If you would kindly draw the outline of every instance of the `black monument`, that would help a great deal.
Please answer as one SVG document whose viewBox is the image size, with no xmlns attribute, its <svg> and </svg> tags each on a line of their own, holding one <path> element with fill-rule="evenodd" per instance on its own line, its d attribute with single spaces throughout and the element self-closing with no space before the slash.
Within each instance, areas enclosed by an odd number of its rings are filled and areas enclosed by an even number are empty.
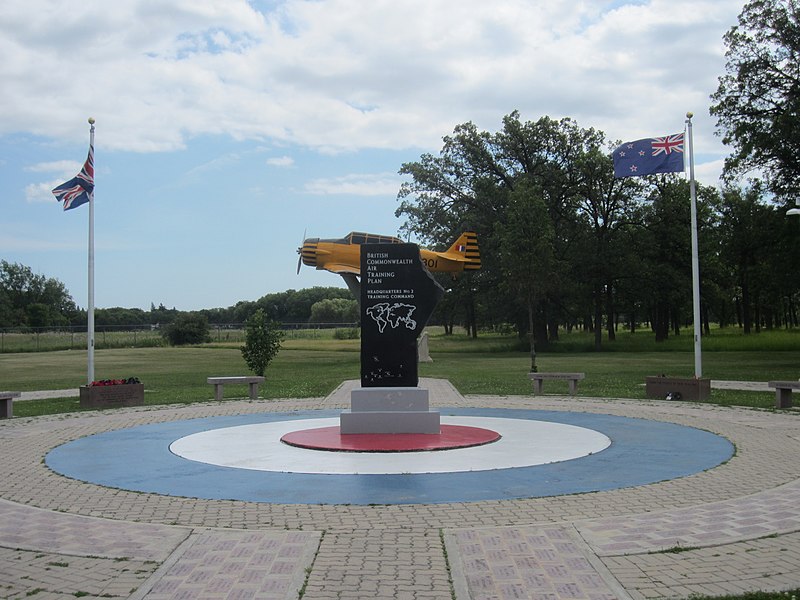
<svg viewBox="0 0 800 600">
<path fill-rule="evenodd" d="M 417 341 L 444 291 L 421 262 L 418 245 L 408 244 L 365 244 L 361 246 L 361 316 L 362 332 L 361 355 L 361 387 L 416 387 L 418 383 L 418 364 Z"/>
</svg>

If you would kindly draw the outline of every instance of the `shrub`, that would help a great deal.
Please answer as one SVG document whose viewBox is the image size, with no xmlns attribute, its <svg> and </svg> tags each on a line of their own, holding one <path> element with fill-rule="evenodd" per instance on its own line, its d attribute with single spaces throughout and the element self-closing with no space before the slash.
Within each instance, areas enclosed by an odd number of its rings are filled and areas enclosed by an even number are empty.
<svg viewBox="0 0 800 600">
<path fill-rule="evenodd" d="M 173 346 L 204 343 L 210 341 L 209 327 L 207 317 L 199 313 L 184 313 L 177 316 L 172 323 L 170 323 L 163 328 L 161 332 L 169 344 Z"/>
<path fill-rule="evenodd" d="M 340 340 L 355 339 L 359 339 L 360 335 L 360 331 L 358 327 L 353 328 L 337 328 L 334 332 L 334 338 Z"/>
<path fill-rule="evenodd" d="M 246 322 L 246 336 L 245 345 L 240 348 L 244 359 L 249 369 L 256 375 L 263 376 L 268 365 L 277 354 L 280 348 L 284 332 L 278 328 L 277 324 L 266 319 L 263 309 L 258 309 Z"/>
</svg>

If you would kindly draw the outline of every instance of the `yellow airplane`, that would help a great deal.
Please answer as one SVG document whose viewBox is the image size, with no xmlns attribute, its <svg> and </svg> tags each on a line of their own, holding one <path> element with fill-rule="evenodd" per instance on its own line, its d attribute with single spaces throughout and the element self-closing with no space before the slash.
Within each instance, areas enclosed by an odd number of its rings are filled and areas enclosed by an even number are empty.
<svg viewBox="0 0 800 600">
<path fill-rule="evenodd" d="M 400 238 L 357 232 L 353 232 L 341 239 L 331 239 L 309 238 L 305 239 L 302 246 L 297 249 L 299 256 L 297 269 L 298 274 L 302 264 L 342 275 L 346 281 L 353 276 L 360 276 L 360 245 L 376 243 L 391 244 L 400 244 L 404 243 Z M 420 249 L 420 258 L 430 272 L 458 273 L 464 271 L 480 270 L 481 264 L 476 234 L 472 232 L 465 232 L 453 243 L 447 251 L 441 252 Z"/>
</svg>

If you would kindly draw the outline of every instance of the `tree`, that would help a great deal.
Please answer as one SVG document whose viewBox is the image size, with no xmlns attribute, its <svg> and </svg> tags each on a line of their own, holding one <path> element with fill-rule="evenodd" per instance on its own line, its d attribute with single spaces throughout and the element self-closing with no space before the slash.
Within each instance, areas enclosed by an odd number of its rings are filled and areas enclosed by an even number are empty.
<svg viewBox="0 0 800 600">
<path fill-rule="evenodd" d="M 208 320 L 204 315 L 194 312 L 188 313 L 179 313 L 172 322 L 166 325 L 162 330 L 162 336 L 167 340 L 169 344 L 174 346 L 179 345 L 198 344 L 210 341 Z"/>
<path fill-rule="evenodd" d="M 153 324 L 158 324 L 163 325 L 171 323 L 178 315 L 179 311 L 174 307 L 171 309 L 167 309 L 162 302 L 156 309 L 155 304 L 151 303 L 150 312 L 150 322 Z"/>
<path fill-rule="evenodd" d="M 41 327 L 66 324 L 77 316 L 77 308 L 63 283 L 56 279 L 36 274 L 27 266 L 2 260 L 0 264 L 0 327 L 27 325 Z M 33 308 L 32 305 L 40 305 Z"/>
<path fill-rule="evenodd" d="M 800 7 L 797 0 L 749 0 L 739 16 L 738 23 L 723 36 L 727 51 L 726 75 L 720 76 L 718 89 L 712 96 L 711 114 L 718 118 L 717 128 L 722 131 L 724 143 L 733 145 L 734 151 L 726 160 L 725 170 L 729 177 L 759 168 L 765 173 L 771 189 L 775 194 L 786 197 L 796 196 L 800 191 Z"/>
<path fill-rule="evenodd" d="M 647 234 L 640 251 L 647 266 L 642 274 L 640 285 L 648 300 L 649 319 L 657 342 L 668 340 L 671 327 L 677 332 L 686 308 L 691 305 L 691 273 L 690 208 L 688 183 L 676 177 L 667 175 L 659 178 L 650 191 L 648 202 L 643 208 L 644 225 Z"/>
<path fill-rule="evenodd" d="M 357 300 L 338 298 L 328 298 L 314 303 L 311 307 L 311 313 L 310 322 L 315 323 L 353 323 L 359 321 L 359 310 Z"/>
<path fill-rule="evenodd" d="M 267 320 L 263 309 L 259 309 L 246 321 L 246 336 L 245 345 L 240 348 L 244 359 L 249 369 L 258 376 L 263 376 L 269 364 L 279 351 L 283 337 L 283 331 L 279 329 L 275 323 Z"/>
<path fill-rule="evenodd" d="M 737 316 L 745 334 L 759 332 L 762 324 L 771 328 L 777 320 L 783 320 L 783 306 L 800 289 L 791 258 L 797 255 L 790 240 L 795 239 L 794 248 L 797 248 L 796 235 L 788 235 L 784 227 L 792 224 L 781 211 L 764 201 L 764 190 L 757 184 L 745 189 L 730 187 L 723 190 L 717 208 L 719 215 L 719 234 L 721 255 L 732 274 L 735 287 L 731 294 L 736 300 Z"/>
<path fill-rule="evenodd" d="M 595 349 L 600 350 L 602 333 L 602 309 L 604 302 L 606 307 L 606 322 L 609 342 L 615 340 L 615 328 L 616 310 L 614 300 L 618 280 L 623 276 L 626 255 L 630 249 L 621 242 L 625 229 L 634 219 L 633 214 L 637 207 L 635 194 L 640 184 L 630 178 L 619 179 L 614 177 L 612 159 L 598 147 L 588 148 L 578 161 L 581 177 L 578 207 L 582 220 L 588 227 L 585 258 L 582 262 L 587 283 L 591 283 L 594 308 L 595 336 Z"/>
<path fill-rule="evenodd" d="M 466 228 L 476 232 L 479 238 L 483 266 L 462 297 L 468 324 L 474 335 L 480 297 L 488 298 L 504 284 L 505 270 L 514 269 L 514 254 L 500 251 L 505 228 L 509 223 L 509 206 L 518 187 L 535 188 L 546 209 L 542 217 L 550 222 L 554 235 L 553 244 L 556 255 L 565 256 L 574 242 L 577 210 L 575 196 L 579 190 L 580 176 L 577 161 L 587 150 L 603 144 L 603 135 L 595 130 L 584 130 L 569 118 L 559 120 L 543 117 L 534 122 L 522 122 L 516 111 L 503 118 L 503 128 L 495 133 L 480 131 L 471 122 L 457 126 L 452 136 L 446 136 L 439 156 L 424 154 L 418 162 L 404 164 L 400 172 L 413 178 L 402 186 L 399 195 L 401 203 L 395 214 L 408 217 L 404 229 L 419 235 L 424 243 L 445 244 Z M 545 344 L 548 339 L 548 329 L 555 333 L 558 314 L 566 304 L 560 289 L 553 285 L 546 296 L 537 295 L 534 337 Z M 529 331 L 528 301 L 517 297 L 516 315 L 509 311 L 502 316 L 519 327 L 520 336 Z M 504 304 L 493 304 L 487 314 L 493 316 L 510 308 Z M 548 273 L 548 279 L 556 278 L 558 273 Z"/>
<path fill-rule="evenodd" d="M 497 226 L 501 252 L 512 259 L 503 261 L 504 274 L 503 288 L 511 291 L 525 307 L 527 312 L 531 362 L 531 372 L 537 372 L 534 323 L 540 300 L 547 288 L 548 275 L 554 271 L 553 233 L 551 224 L 547 217 L 547 210 L 539 189 L 526 185 L 519 185 L 510 196 L 507 224 Z"/>
</svg>

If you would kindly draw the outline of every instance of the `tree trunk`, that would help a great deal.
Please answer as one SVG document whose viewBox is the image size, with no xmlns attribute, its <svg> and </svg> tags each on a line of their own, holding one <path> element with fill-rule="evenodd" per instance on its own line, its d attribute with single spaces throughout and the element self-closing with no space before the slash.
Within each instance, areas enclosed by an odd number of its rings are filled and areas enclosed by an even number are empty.
<svg viewBox="0 0 800 600">
<path fill-rule="evenodd" d="M 742 321 L 745 334 L 750 334 L 752 327 L 750 296 L 749 287 L 745 277 L 741 276 L 741 288 L 742 292 L 741 297 L 741 303 Z"/>
<path fill-rule="evenodd" d="M 669 310 L 664 301 L 659 301 L 656 307 L 656 316 L 654 324 L 656 342 L 661 342 L 667 340 L 669 335 Z"/>
<path fill-rule="evenodd" d="M 756 292 L 754 300 L 754 324 L 756 333 L 760 333 L 761 329 L 762 321 L 762 309 L 761 304 L 760 293 Z"/>
<path fill-rule="evenodd" d="M 613 287 L 611 283 L 606 284 L 606 302 L 607 324 L 608 337 L 609 341 L 615 341 L 616 337 L 615 332 L 616 321 L 615 316 L 615 311 L 613 295 Z"/>
<path fill-rule="evenodd" d="M 466 313 L 467 311 L 466 319 L 467 321 L 466 326 L 468 335 L 475 339 L 478 337 L 475 311 L 474 297 L 470 292 L 466 306 Z"/>
<path fill-rule="evenodd" d="M 548 343 L 552 341 L 559 341 L 559 324 L 557 320 L 549 317 L 547 325 L 548 335 Z"/>
<path fill-rule="evenodd" d="M 534 373 L 539 371 L 536 363 L 535 338 L 534 330 L 535 332 L 534 321 L 534 314 L 533 297 L 528 297 L 528 323 L 530 347 L 531 367 L 530 372 Z"/>
<path fill-rule="evenodd" d="M 601 292 L 597 284 L 594 289 L 594 346 L 596 351 L 601 350 L 602 334 L 602 311 Z"/>
</svg>

